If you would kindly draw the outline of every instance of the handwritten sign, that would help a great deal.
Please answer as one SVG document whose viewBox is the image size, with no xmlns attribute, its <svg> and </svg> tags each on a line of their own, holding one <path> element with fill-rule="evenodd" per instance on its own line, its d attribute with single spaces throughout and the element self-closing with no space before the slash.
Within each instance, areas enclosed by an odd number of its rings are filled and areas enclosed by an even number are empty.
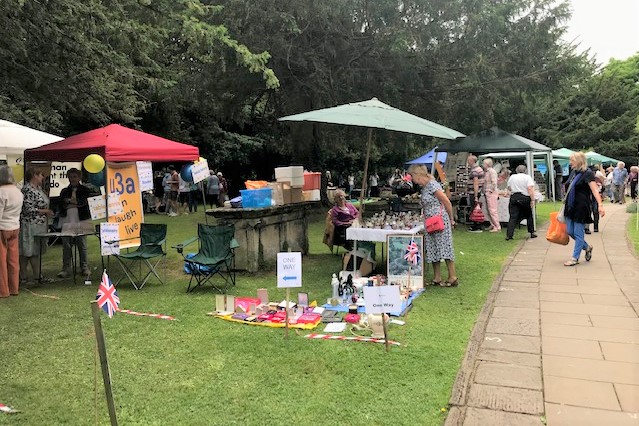
<svg viewBox="0 0 639 426">
<path fill-rule="evenodd" d="M 136 164 L 137 168 L 140 191 L 148 191 L 153 190 L 153 176 L 152 163 L 148 161 L 137 161 Z"/>
<path fill-rule="evenodd" d="M 104 256 L 109 255 L 120 254 L 120 246 L 118 241 L 120 240 L 119 233 L 119 223 L 108 223 L 104 222 L 100 224 L 101 254 Z"/>
<path fill-rule="evenodd" d="M 108 195 L 108 213 L 110 217 L 123 213 L 124 211 L 120 195 L 118 192 L 109 192 Z"/>
<path fill-rule="evenodd" d="M 193 177 L 194 183 L 197 183 L 206 179 L 210 175 L 208 163 L 206 159 L 202 159 L 201 161 L 194 163 L 191 169 Z"/>
<path fill-rule="evenodd" d="M 363 287 L 366 313 L 379 313 L 397 312 L 401 311 L 400 286 L 394 285 L 388 285 L 386 286 L 367 286 Z"/>
<path fill-rule="evenodd" d="M 140 244 L 139 236 L 141 224 L 143 221 L 143 212 L 141 194 L 138 181 L 137 168 L 135 163 L 115 163 L 109 162 L 107 169 L 107 191 L 109 198 L 116 197 L 116 192 L 120 199 L 120 203 L 123 210 L 120 214 L 111 215 L 110 210 L 108 220 L 111 223 L 117 223 L 120 227 L 119 232 L 122 240 L 126 240 L 120 244 L 121 248 L 137 246 Z"/>
<path fill-rule="evenodd" d="M 285 288 L 302 287 L 302 257 L 300 252 L 277 253 L 277 288 Z"/>
<path fill-rule="evenodd" d="M 106 218 L 106 206 L 105 195 L 100 196 L 88 197 L 88 203 L 92 220 L 103 219 L 101 218 Z"/>
</svg>

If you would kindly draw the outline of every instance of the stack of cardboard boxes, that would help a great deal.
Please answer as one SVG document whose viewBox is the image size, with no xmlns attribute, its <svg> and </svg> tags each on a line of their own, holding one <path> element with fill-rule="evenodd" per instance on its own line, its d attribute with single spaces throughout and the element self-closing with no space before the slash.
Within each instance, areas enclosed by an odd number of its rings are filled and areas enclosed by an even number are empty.
<svg viewBox="0 0 639 426">
<path fill-rule="evenodd" d="M 302 187 L 304 186 L 304 170 L 303 166 L 275 167 L 275 174 L 276 182 L 269 183 L 269 186 L 272 190 L 272 196 L 276 205 L 288 204 L 293 203 L 298 203 L 303 201 Z"/>
</svg>

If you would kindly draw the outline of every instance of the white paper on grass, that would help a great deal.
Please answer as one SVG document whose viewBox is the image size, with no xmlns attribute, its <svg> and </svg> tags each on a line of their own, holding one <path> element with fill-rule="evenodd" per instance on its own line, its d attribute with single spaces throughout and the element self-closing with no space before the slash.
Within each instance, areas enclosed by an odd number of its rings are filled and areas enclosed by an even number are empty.
<svg viewBox="0 0 639 426">
<path fill-rule="evenodd" d="M 104 222 L 100 224 L 101 253 L 103 256 L 108 255 L 120 254 L 119 242 L 120 238 L 119 233 L 119 223 L 110 223 Z"/>
<path fill-rule="evenodd" d="M 92 220 L 103 219 L 101 218 L 106 218 L 106 202 L 104 194 L 99 196 L 89 197 L 88 199 L 88 203 Z"/>
<path fill-rule="evenodd" d="M 139 184 L 140 191 L 153 191 L 153 176 L 152 163 L 148 161 L 136 161 Z"/>
<path fill-rule="evenodd" d="M 191 169 L 194 183 L 197 183 L 204 180 L 210 175 L 209 168 L 207 160 L 203 159 L 203 160 L 193 164 Z"/>
<path fill-rule="evenodd" d="M 342 322 L 336 322 L 332 323 L 329 323 L 325 326 L 324 331 L 326 333 L 340 333 L 345 331 L 347 324 L 348 323 Z"/>
</svg>

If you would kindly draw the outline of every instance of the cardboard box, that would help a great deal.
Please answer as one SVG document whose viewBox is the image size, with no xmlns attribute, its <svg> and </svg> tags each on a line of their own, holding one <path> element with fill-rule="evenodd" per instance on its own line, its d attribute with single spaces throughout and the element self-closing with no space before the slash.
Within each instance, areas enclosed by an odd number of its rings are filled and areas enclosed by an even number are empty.
<svg viewBox="0 0 639 426">
<path fill-rule="evenodd" d="M 304 201 L 303 198 L 302 188 L 301 187 L 299 188 L 292 188 L 290 189 L 291 199 L 291 203 L 299 203 Z"/>
<path fill-rule="evenodd" d="M 278 182 L 269 182 L 267 186 L 269 188 L 272 190 L 272 199 L 275 205 L 281 205 L 285 204 L 284 199 L 283 193 L 284 187 L 284 183 Z"/>
</svg>

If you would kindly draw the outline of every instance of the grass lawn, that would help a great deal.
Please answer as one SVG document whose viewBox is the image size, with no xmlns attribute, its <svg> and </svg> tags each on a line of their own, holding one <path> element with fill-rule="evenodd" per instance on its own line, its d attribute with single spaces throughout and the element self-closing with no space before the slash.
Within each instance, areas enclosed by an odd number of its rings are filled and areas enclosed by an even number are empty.
<svg viewBox="0 0 639 426">
<path fill-rule="evenodd" d="M 460 287 L 456 288 L 429 288 L 415 302 L 404 327 L 392 326 L 389 337 L 403 344 L 386 353 L 383 346 L 370 343 L 306 340 L 293 331 L 287 341 L 282 330 L 231 323 L 204 315 L 214 308 L 214 292 L 209 287 L 186 295 L 187 276 L 183 274 L 181 257 L 169 248 L 166 285 L 152 281 L 139 291 L 124 283 L 118 287 L 122 308 L 177 316 L 178 322 L 116 314 L 112 320 L 102 315 L 119 423 L 129 425 L 335 424 L 364 425 L 402 424 L 438 425 L 443 422 L 450 393 L 472 329 L 487 294 L 509 253 L 526 234 L 525 227 L 515 233 L 515 241 L 504 242 L 505 233 L 471 234 L 462 227 L 454 233 Z M 83 425 L 95 423 L 97 401 L 98 424 L 109 424 L 97 356 L 89 301 L 95 298 L 100 269 L 94 270 L 92 287 L 65 280 L 32 289 L 38 294 L 56 296 L 60 299 L 44 298 L 22 291 L 19 297 L 0 300 L 0 402 L 23 411 L 15 415 L 0 415 L 0 425 Z M 303 291 L 320 304 L 331 294 L 330 276 L 340 269 L 340 259 L 321 244 L 324 214 L 318 214 L 309 226 L 310 254 L 303 259 Z M 285 292 L 277 289 L 274 270 L 251 274 L 240 274 L 229 294 L 254 297 L 257 288 L 267 287 L 271 300 L 281 300 Z M 195 234 L 197 221 L 204 221 L 201 214 L 176 217 L 147 215 L 147 223 L 169 223 L 169 247 Z M 61 265 L 61 245 L 55 245 L 44 255 L 44 274 L 54 277 Z M 90 238 L 91 265 L 99 265 L 97 238 Z M 539 224 L 545 222 L 554 204 L 541 204 L 538 213 Z M 113 261 L 109 270 L 112 279 L 122 275 Z M 429 269 L 425 281 L 433 277 Z"/>
</svg>

